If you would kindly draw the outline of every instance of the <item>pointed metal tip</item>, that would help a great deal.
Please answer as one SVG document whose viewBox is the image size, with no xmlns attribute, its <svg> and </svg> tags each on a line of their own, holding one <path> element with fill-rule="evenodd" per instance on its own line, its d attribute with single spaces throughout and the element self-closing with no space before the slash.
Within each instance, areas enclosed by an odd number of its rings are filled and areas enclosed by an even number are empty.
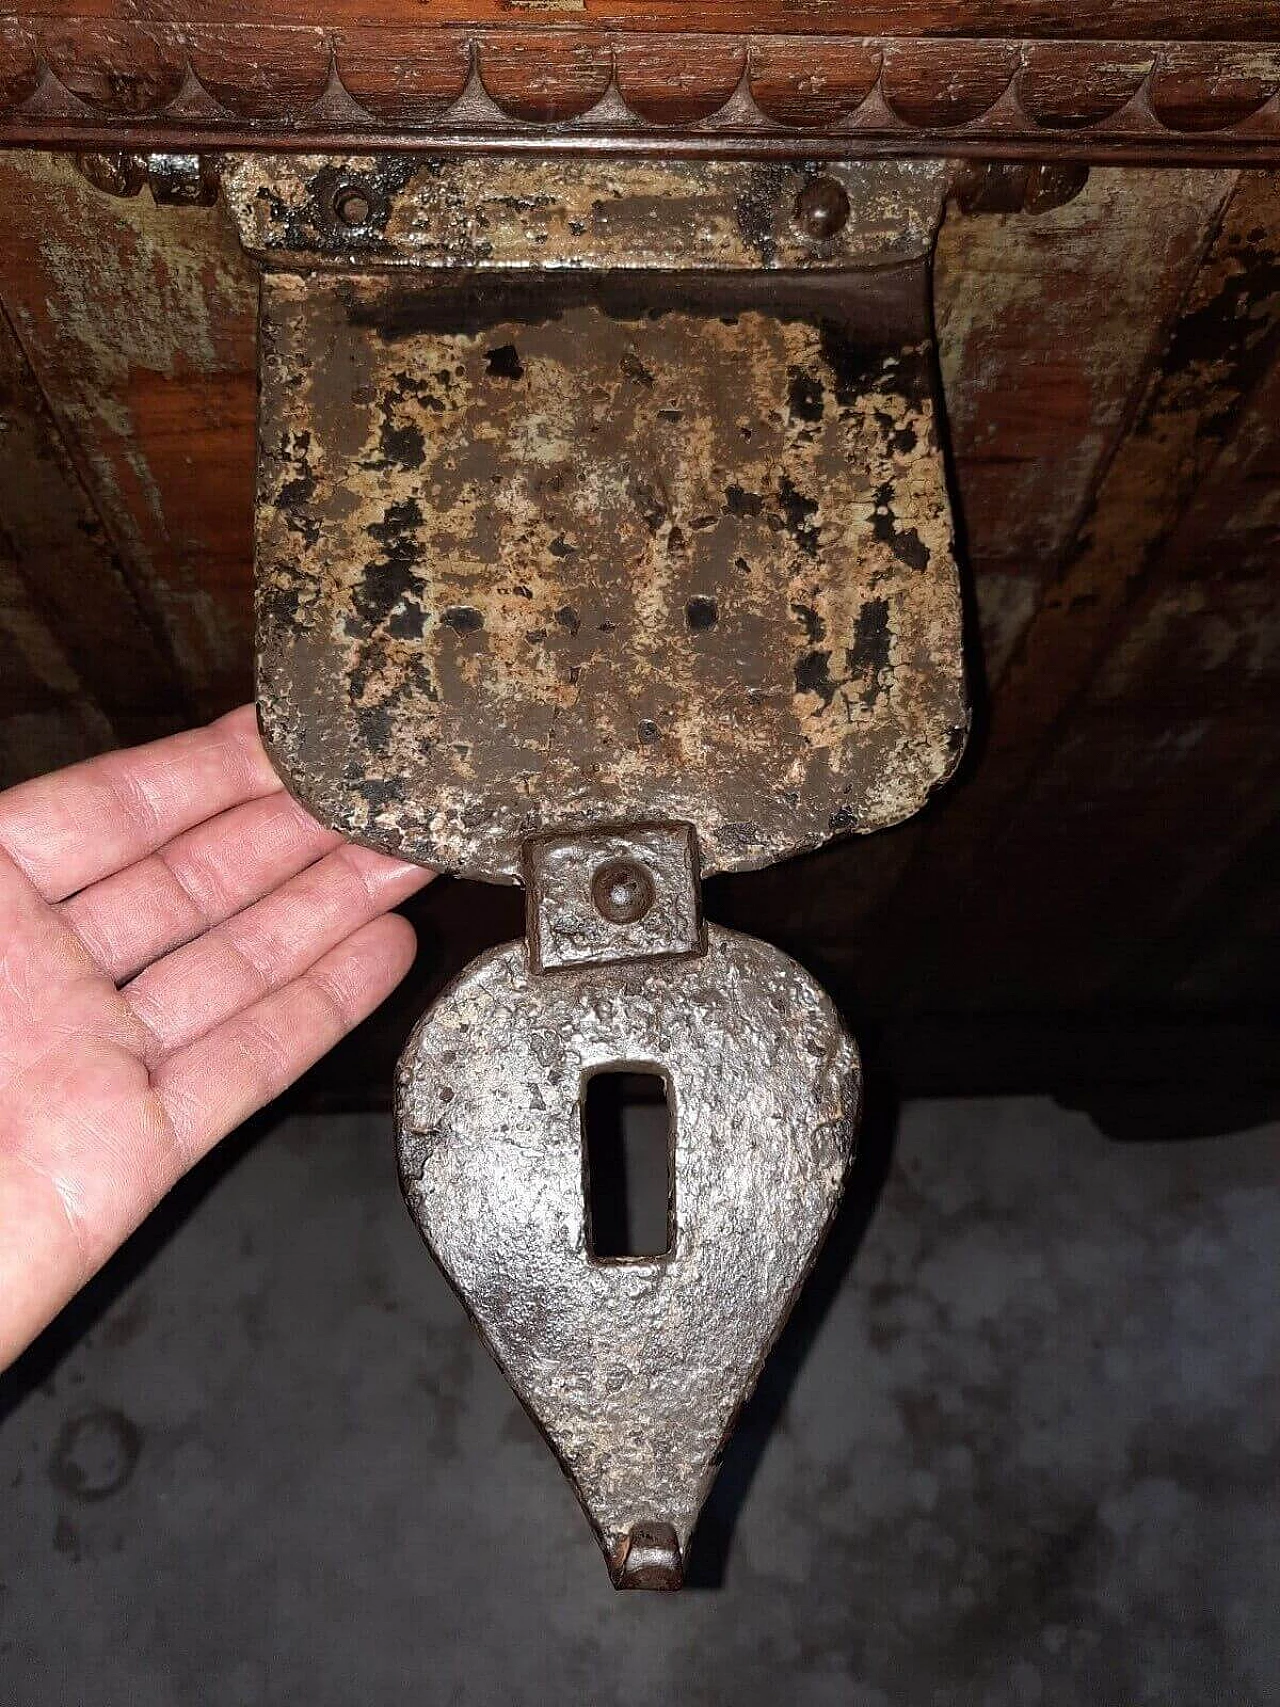
<svg viewBox="0 0 1280 1707">
<path fill-rule="evenodd" d="M 674 1526 L 664 1522 L 647 1522 L 634 1525 L 626 1536 L 616 1543 L 609 1560 L 610 1575 L 615 1589 L 645 1589 L 669 1591 L 682 1588 L 684 1579 L 684 1563 L 679 1541 Z"/>
</svg>

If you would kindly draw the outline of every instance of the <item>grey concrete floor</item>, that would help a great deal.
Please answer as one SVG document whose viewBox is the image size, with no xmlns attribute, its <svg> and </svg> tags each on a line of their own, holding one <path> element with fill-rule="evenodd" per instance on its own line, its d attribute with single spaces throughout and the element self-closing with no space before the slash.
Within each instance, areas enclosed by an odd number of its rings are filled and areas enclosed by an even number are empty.
<svg viewBox="0 0 1280 1707">
<path fill-rule="evenodd" d="M 727 1461 L 694 1559 L 701 1586 L 674 1597 L 615 1594 L 571 1493 L 433 1268 L 399 1201 L 385 1120 L 295 1116 L 239 1143 L 176 1203 L 177 1231 L 151 1230 L 8 1380 L 0 1446 L 0 1701 L 7 1707 L 203 1707 L 506 1704 L 782 1703 L 813 1707 L 943 1704 L 1236 1706 L 1280 1700 L 1280 1509 L 1276 1504 L 1280 1128 L 1183 1143 L 1118 1144 L 1046 1101 L 912 1104 L 902 1116 L 894 1152 L 872 1129 L 851 1205 Z"/>
</svg>

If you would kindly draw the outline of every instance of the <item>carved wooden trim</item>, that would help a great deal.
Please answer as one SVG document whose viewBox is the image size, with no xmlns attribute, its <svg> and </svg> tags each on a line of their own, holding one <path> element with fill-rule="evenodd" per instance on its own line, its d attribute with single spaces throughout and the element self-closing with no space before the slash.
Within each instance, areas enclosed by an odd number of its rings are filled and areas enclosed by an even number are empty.
<svg viewBox="0 0 1280 1707">
<path fill-rule="evenodd" d="M 241 23 L 178 24 L 97 17 L 10 17 L 0 17 L 0 142 L 65 147 L 406 147 L 440 146 L 633 147 L 701 152 L 804 153 L 955 153 L 1251 163 L 1280 159 L 1280 41 L 1125 41 L 807 34 L 697 34 L 574 27 L 513 29 Z"/>
</svg>

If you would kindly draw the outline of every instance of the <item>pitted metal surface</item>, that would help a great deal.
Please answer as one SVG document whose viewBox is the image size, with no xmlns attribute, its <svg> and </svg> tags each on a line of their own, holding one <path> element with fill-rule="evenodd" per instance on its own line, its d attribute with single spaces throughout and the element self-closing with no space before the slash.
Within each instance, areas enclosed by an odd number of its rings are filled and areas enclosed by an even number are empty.
<svg viewBox="0 0 1280 1707">
<path fill-rule="evenodd" d="M 525 864 L 529 949 L 535 972 L 590 963 L 598 965 L 650 957 L 702 953 L 705 947 L 700 916 L 696 839 L 691 828 L 686 826 L 633 826 L 581 836 L 541 838 L 528 845 Z"/>
<path fill-rule="evenodd" d="M 545 1434 L 575 1486 L 619 1586 L 674 1586 L 721 1445 L 806 1274 L 836 1206 L 852 1152 L 860 1092 L 858 1053 L 827 996 L 801 968 L 768 945 L 711 927 L 706 956 L 536 975 L 522 943 L 498 949 L 474 963 L 430 1010 L 409 1042 L 398 1073 L 397 1116 L 401 1177 L 412 1214 L 506 1376 Z M 589 1074 L 621 1066 L 662 1072 L 674 1111 L 674 1239 L 667 1257 L 605 1264 L 591 1261 L 586 1240 L 581 1102 Z"/>
<path fill-rule="evenodd" d="M 269 266 L 298 270 L 328 265 L 352 270 L 518 268 L 546 270 L 828 268 L 890 265 L 928 257 L 954 168 L 939 160 L 806 164 L 621 159 L 443 158 L 250 154 L 235 161 L 224 176 L 224 193 L 245 248 Z M 827 207 L 826 217 L 814 219 L 815 205 Z"/>
<path fill-rule="evenodd" d="M 727 165 L 301 160 L 238 164 L 228 189 L 244 242 L 262 261 L 257 561 L 260 722 L 277 768 L 315 814 L 353 839 L 432 865 L 529 887 L 528 937 L 471 965 L 420 1022 L 399 1067 L 397 1118 L 402 1185 L 422 1233 L 574 1484 L 619 1587 L 678 1588 L 691 1533 L 725 1439 L 825 1235 L 851 1158 L 861 1089 L 857 1049 L 819 986 L 774 948 L 701 924 L 699 870 L 746 869 L 911 815 L 957 763 L 967 731 L 956 564 L 938 424 L 927 263 L 947 173 L 922 164 L 799 170 Z M 616 1244 L 602 1234 L 587 1087 L 596 1074 L 655 1077 L 667 1093 L 665 1243 Z"/>
<path fill-rule="evenodd" d="M 846 832 L 867 832 L 907 818 L 952 771 L 967 734 L 957 574 L 936 410 L 924 263 L 873 274 L 599 277 L 529 281 L 486 274 L 455 283 L 360 275 L 267 275 L 263 282 L 257 550 L 260 708 L 265 738 L 282 774 L 315 814 L 357 840 L 428 864 L 502 882 L 519 878 L 519 847 L 529 836 L 630 820 L 697 823 L 705 871 L 752 869 Z"/>
</svg>

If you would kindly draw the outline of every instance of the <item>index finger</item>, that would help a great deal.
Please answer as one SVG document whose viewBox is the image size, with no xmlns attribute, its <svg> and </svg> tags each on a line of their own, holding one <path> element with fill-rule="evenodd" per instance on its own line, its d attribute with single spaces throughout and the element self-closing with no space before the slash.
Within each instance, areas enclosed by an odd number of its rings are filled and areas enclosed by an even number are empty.
<svg viewBox="0 0 1280 1707">
<path fill-rule="evenodd" d="M 282 787 L 262 747 L 252 706 L 243 706 L 207 726 L 130 749 L 112 752 L 17 786 L 0 795 L 0 848 L 4 849 L 46 900 L 57 901 L 143 858 L 189 828 L 244 801 L 264 796 Z"/>
</svg>

